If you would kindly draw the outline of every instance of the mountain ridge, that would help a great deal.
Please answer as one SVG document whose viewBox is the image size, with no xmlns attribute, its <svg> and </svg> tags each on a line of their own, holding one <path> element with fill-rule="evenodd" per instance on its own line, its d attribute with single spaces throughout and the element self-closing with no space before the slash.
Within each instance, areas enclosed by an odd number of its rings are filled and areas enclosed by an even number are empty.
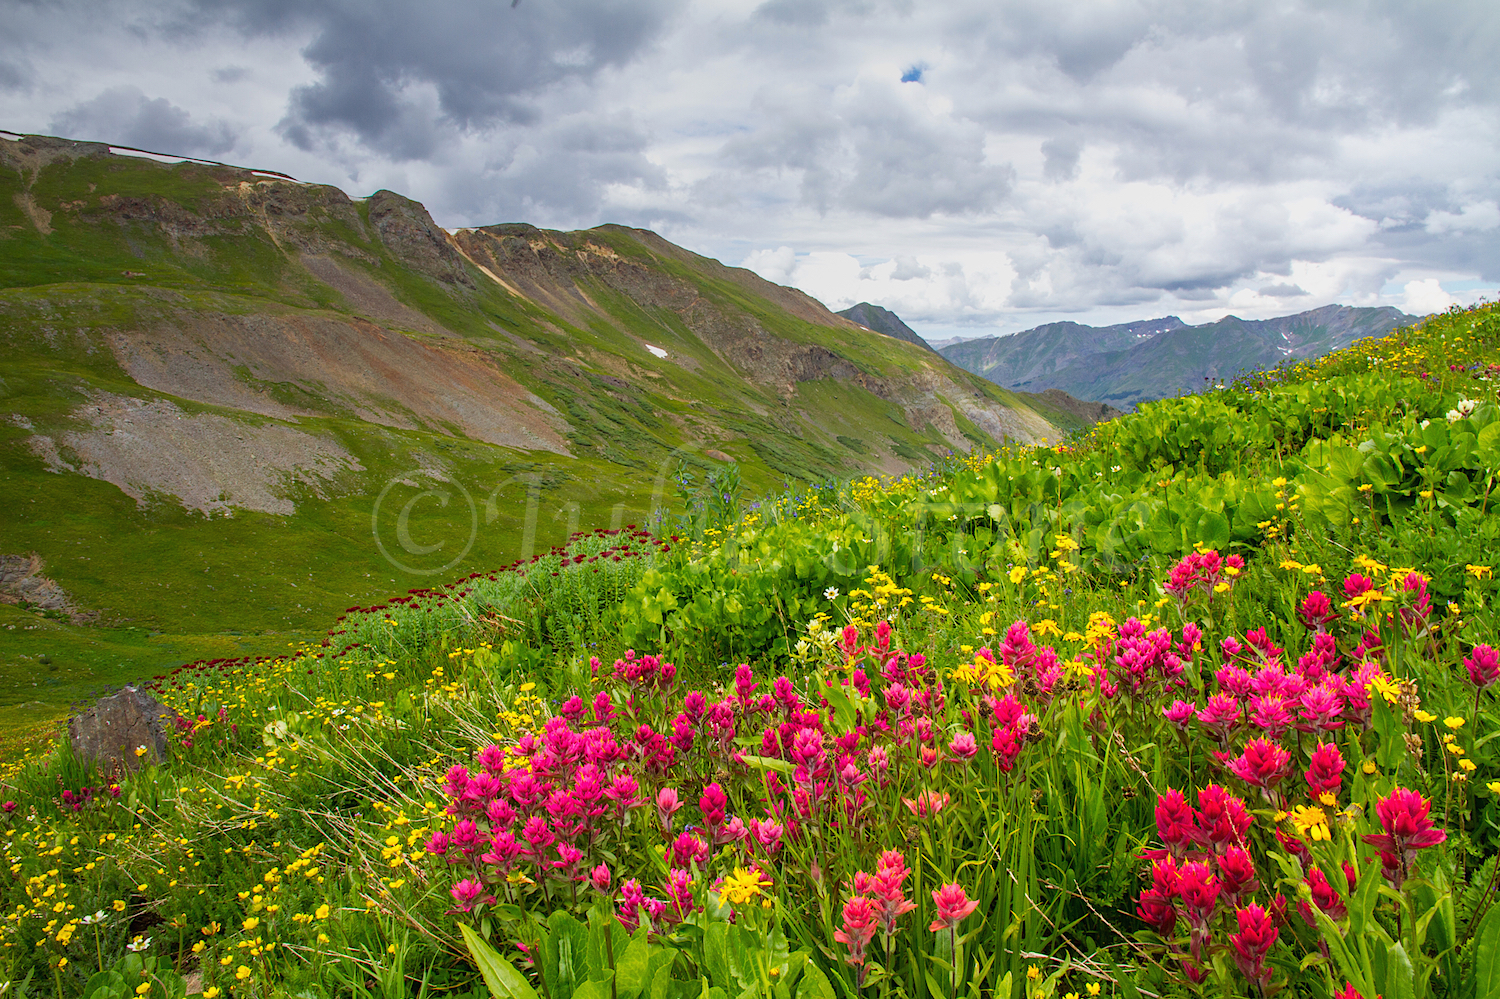
<svg viewBox="0 0 1500 999">
<path fill-rule="evenodd" d="M 1231 315 L 1211 323 L 1189 326 L 1174 316 L 1098 328 L 1069 322 L 1047 324 L 1011 335 L 945 343 L 937 351 L 957 365 L 1012 389 L 1034 392 L 1057 388 L 1079 398 L 1131 410 L 1139 402 L 1203 389 L 1203 385 L 1232 377 L 1241 372 L 1271 367 L 1288 358 L 1309 359 L 1347 346 L 1361 338 L 1380 335 L 1418 320 L 1392 307 L 1365 308 L 1331 305 L 1297 314 L 1264 320 L 1244 320 Z"/>
<path fill-rule="evenodd" d="M 15 514 L 0 521 L 0 554 L 36 556 L 80 608 L 163 631 L 279 630 L 431 580 L 436 570 L 381 541 L 381 490 L 441 482 L 442 504 L 414 492 L 401 530 L 435 539 L 431 562 L 450 575 L 499 565 L 580 528 L 647 521 L 683 471 L 702 477 L 732 462 L 748 493 L 861 472 L 900 473 L 972 446 L 1058 438 L 1084 421 L 1033 396 L 1011 392 L 957 367 L 930 350 L 868 333 L 800 292 L 690 252 L 646 230 L 610 225 L 566 233 L 513 222 L 446 232 L 419 202 L 385 190 L 357 200 L 336 189 L 222 164 L 114 155 L 108 145 L 45 137 L 0 138 L 0 502 Z"/>
</svg>

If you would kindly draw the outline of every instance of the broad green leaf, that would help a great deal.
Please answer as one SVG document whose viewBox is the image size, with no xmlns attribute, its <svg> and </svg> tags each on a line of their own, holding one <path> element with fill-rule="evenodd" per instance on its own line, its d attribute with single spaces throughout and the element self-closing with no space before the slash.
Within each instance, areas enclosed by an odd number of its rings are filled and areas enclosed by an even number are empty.
<svg viewBox="0 0 1500 999">
<path fill-rule="evenodd" d="M 629 938 L 615 916 L 603 903 L 599 902 L 590 908 L 587 914 L 587 936 L 586 979 L 603 980 L 612 966 L 611 953 L 616 961 L 623 954 Z"/>
<path fill-rule="evenodd" d="M 1500 420 L 1489 424 L 1480 431 L 1477 437 L 1477 456 L 1487 470 L 1500 470 Z"/>
<path fill-rule="evenodd" d="M 1380 743 L 1377 752 L 1377 760 L 1382 768 L 1394 768 L 1407 753 L 1399 720 L 1383 697 L 1376 691 L 1370 698 L 1372 704 L 1374 727 L 1379 737 Z"/>
<path fill-rule="evenodd" d="M 1387 953 L 1385 983 L 1382 994 L 1385 999 L 1414 999 L 1415 974 L 1412 963 L 1402 944 L 1394 943 L 1388 949 Z"/>
<path fill-rule="evenodd" d="M 572 993 L 572 999 L 605 999 L 610 996 L 608 981 L 589 980 L 583 983 Z"/>
<path fill-rule="evenodd" d="M 492 997 L 496 999 L 537 999 L 538 994 L 514 967 L 466 924 L 460 924 L 461 933 L 470 952 L 479 968 Z"/>
<path fill-rule="evenodd" d="M 742 990 L 753 988 L 758 993 L 758 976 L 751 957 L 751 950 L 760 946 L 754 934 L 742 926 L 736 925 L 731 927 L 727 940 L 726 954 L 728 959 L 731 980 L 723 983 L 727 990 L 732 991 L 735 984 Z"/>
<path fill-rule="evenodd" d="M 1489 911 L 1481 922 L 1474 936 L 1473 959 L 1474 999 L 1500 999 L 1500 905 L 1492 905 Z M 1500 427 L 1500 421 L 1490 426 Z"/>
<path fill-rule="evenodd" d="M 589 978 L 587 965 L 588 933 L 584 926 L 567 912 L 560 910 L 548 917 L 548 932 L 542 942 L 542 972 L 552 995 L 570 995 Z"/>
<path fill-rule="evenodd" d="M 1230 523 L 1222 514 L 1206 511 L 1199 516 L 1194 537 L 1189 541 L 1199 541 L 1207 547 L 1217 550 L 1224 550 L 1230 542 Z"/>
<path fill-rule="evenodd" d="M 671 987 L 673 980 L 672 963 L 668 962 L 658 966 L 652 976 L 649 994 L 650 999 L 669 999 L 672 991 Z"/>
<path fill-rule="evenodd" d="M 615 980 L 618 993 L 621 999 L 632 999 L 648 986 L 650 972 L 650 947 L 644 935 L 639 934 L 635 937 L 630 939 L 623 952 L 616 952 Z"/>
<path fill-rule="evenodd" d="M 1423 442 L 1430 451 L 1434 452 L 1448 443 L 1448 426 L 1445 420 L 1431 420 L 1422 431 Z"/>
<path fill-rule="evenodd" d="M 741 757 L 745 763 L 786 774 L 792 774 L 796 768 L 788 761 L 748 754 Z"/>
<path fill-rule="evenodd" d="M 832 984 L 822 970 L 809 961 L 803 974 L 801 983 L 797 990 L 797 999 L 836 999 Z"/>
<path fill-rule="evenodd" d="M 730 924 L 716 920 L 707 926 L 704 933 L 704 969 L 714 984 L 730 982 L 730 973 L 728 949 Z"/>
<path fill-rule="evenodd" d="M 826 697 L 833 712 L 835 720 L 841 728 L 848 730 L 854 727 L 856 710 L 847 689 L 842 687 L 836 679 L 832 684 L 823 687 L 822 693 Z"/>
<path fill-rule="evenodd" d="M 84 987 L 83 996 L 87 999 L 112 999 L 112 997 L 123 997 L 127 991 L 124 977 L 112 968 L 91 976 Z"/>
<path fill-rule="evenodd" d="M 1342 979 L 1353 983 L 1360 993 L 1367 996 L 1373 994 L 1372 972 L 1362 954 L 1354 950 L 1362 943 L 1356 938 L 1352 943 L 1346 940 L 1337 924 L 1314 905 L 1312 909 L 1323 939 L 1328 946 L 1330 956 Z"/>
</svg>

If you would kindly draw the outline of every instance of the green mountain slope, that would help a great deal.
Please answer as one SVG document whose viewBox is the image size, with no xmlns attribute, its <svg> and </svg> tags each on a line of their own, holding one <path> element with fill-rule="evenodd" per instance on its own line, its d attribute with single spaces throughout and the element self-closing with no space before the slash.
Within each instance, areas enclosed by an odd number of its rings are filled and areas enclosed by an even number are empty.
<svg viewBox="0 0 1500 999">
<path fill-rule="evenodd" d="M 60 620 L 183 634 L 284 632 L 400 590 L 503 564 L 561 541 L 574 529 L 646 521 L 683 469 L 699 477 L 733 462 L 747 492 L 860 471 L 900 472 L 951 449 L 1058 437 L 1070 418 L 961 370 L 923 348 L 869 335 L 802 294 L 681 249 L 651 233 L 612 225 L 570 234 L 508 224 L 447 234 L 419 204 L 387 191 L 354 201 L 338 190 L 211 163 L 160 163 L 91 144 L 34 137 L 0 141 L 0 510 L 0 555 L 37 557 L 0 584 L 0 600 L 33 606 L 39 579 L 60 596 L 48 612 Z M 21 627 L 4 647 L 6 669 L 25 671 L 36 650 L 17 652 Z"/>
<path fill-rule="evenodd" d="M 1361 338 L 1381 335 L 1416 320 L 1394 308 L 1355 308 L 1333 305 L 1304 313 L 1262 321 L 1246 321 L 1233 316 L 1202 326 L 1186 326 L 1176 316 L 1099 328 L 1072 323 L 1049 324 L 1009 336 L 974 339 L 942 346 L 938 352 L 959 366 L 1011 388 L 1035 393 L 1057 387 L 1081 399 L 1095 400 L 1128 409 L 1141 401 L 1201 390 L 1206 383 L 1273 366 L 1287 358 L 1312 359 L 1347 346 Z"/>
</svg>

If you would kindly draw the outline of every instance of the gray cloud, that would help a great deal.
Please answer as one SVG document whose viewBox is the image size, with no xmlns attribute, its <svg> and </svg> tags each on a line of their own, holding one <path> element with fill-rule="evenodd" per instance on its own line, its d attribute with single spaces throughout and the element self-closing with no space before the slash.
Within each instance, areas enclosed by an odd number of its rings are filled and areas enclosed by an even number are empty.
<svg viewBox="0 0 1500 999">
<path fill-rule="evenodd" d="M 317 82 L 293 88 L 281 127 L 289 140 L 303 150 L 345 133 L 372 151 L 396 160 L 424 159 L 442 147 L 442 131 L 485 129 L 498 124 L 533 124 L 541 118 L 536 99 L 548 89 L 569 81 L 590 81 L 605 69 L 626 64 L 656 39 L 680 0 L 551 0 L 518 4 L 448 0 L 414 3 L 388 0 L 352 5 L 330 0 L 197 0 L 200 15 L 228 19 L 249 34 L 311 34 L 302 56 L 319 74 Z"/>
<path fill-rule="evenodd" d="M 236 131 L 222 120 L 194 123 L 189 112 L 163 98 L 149 99 L 138 87 L 123 85 L 104 90 L 94 97 L 62 111 L 51 119 L 50 127 L 56 134 L 175 154 L 218 157 L 233 149 L 236 142 Z"/>
<path fill-rule="evenodd" d="M 1041 148 L 1044 157 L 1043 174 L 1046 179 L 1051 181 L 1070 180 L 1077 177 L 1081 145 L 1076 139 L 1055 137 L 1043 141 Z"/>
<path fill-rule="evenodd" d="M 454 174 L 442 192 L 439 206 L 461 212 L 473 225 L 501 221 L 526 221 L 554 227 L 597 225 L 609 189 L 615 185 L 649 191 L 664 187 L 665 172 L 646 157 L 650 139 L 628 119 L 581 112 L 512 137 L 503 150 L 490 150 L 483 167 Z M 663 218 L 665 213 L 645 211 L 647 217 Z"/>
<path fill-rule="evenodd" d="M 0 59 L 0 89 L 15 90 L 20 90 L 29 86 L 32 75 L 29 69 L 23 67 L 16 62 Z"/>
<path fill-rule="evenodd" d="M 954 119 L 923 104 L 919 84 L 882 82 L 863 85 L 830 106 L 800 88 L 767 87 L 757 96 L 756 107 L 763 124 L 751 133 L 728 140 L 720 150 L 727 161 L 739 168 L 799 173 L 802 200 L 822 212 L 837 208 L 887 217 L 925 218 L 937 214 L 961 215 L 987 212 L 1006 199 L 1015 176 L 1011 166 L 987 163 L 982 130 L 973 123 Z"/>
<path fill-rule="evenodd" d="M 807 28 L 819 27 L 827 23 L 829 16 L 829 4 L 821 0 L 768 0 L 755 8 L 754 17 L 779 25 Z"/>
</svg>

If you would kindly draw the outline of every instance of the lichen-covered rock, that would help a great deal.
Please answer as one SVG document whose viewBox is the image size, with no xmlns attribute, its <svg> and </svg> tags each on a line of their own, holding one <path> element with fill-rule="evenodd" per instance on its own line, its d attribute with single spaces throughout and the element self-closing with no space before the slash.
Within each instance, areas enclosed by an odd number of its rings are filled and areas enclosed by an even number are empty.
<svg viewBox="0 0 1500 999">
<path fill-rule="evenodd" d="M 158 762 L 166 756 L 169 734 L 180 715 L 140 690 L 128 687 L 117 694 L 100 699 L 92 707 L 69 719 L 68 728 L 72 751 L 79 760 L 96 764 L 107 778 L 115 778 L 148 762 Z M 146 751 L 138 756 L 137 749 L 143 745 Z"/>
</svg>

